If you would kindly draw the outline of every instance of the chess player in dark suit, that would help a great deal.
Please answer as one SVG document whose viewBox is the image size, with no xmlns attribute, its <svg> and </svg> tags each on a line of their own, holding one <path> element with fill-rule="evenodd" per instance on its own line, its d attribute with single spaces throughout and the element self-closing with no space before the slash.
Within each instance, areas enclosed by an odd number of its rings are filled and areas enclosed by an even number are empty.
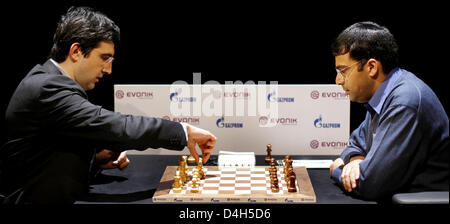
<svg viewBox="0 0 450 224">
<path fill-rule="evenodd" d="M 197 144 L 202 151 L 204 163 L 208 160 L 211 151 L 215 145 L 216 137 L 209 132 L 189 125 L 156 118 L 126 115 L 106 110 L 88 101 L 86 91 L 94 88 L 96 83 L 105 75 L 111 74 L 115 46 L 119 42 L 120 30 L 107 16 L 88 8 L 72 8 L 60 20 L 54 38 L 54 44 L 51 50 L 50 57 L 44 64 L 35 66 L 20 83 L 10 100 L 6 113 L 7 141 L 0 150 L 0 194 L 4 203 L 72 203 L 87 192 L 90 175 L 98 169 L 116 168 L 123 169 L 130 163 L 124 150 L 131 149 L 144 150 L 148 148 L 164 148 L 174 150 L 181 150 L 187 146 L 194 157 L 199 158 L 195 148 Z"/>
</svg>

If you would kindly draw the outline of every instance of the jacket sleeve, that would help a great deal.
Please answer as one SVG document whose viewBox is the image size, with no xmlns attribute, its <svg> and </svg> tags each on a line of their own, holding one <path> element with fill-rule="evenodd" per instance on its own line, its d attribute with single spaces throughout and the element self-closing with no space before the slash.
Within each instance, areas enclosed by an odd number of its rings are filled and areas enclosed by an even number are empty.
<svg viewBox="0 0 450 224">
<path fill-rule="evenodd" d="M 370 150 L 363 161 L 359 164 L 361 172 L 355 192 L 361 196 L 368 199 L 377 199 L 389 195 L 398 190 L 410 180 L 420 165 L 421 161 L 425 160 L 426 152 L 420 151 L 418 146 L 422 137 L 422 132 L 420 129 L 419 121 L 416 109 L 406 106 L 399 105 L 388 108 L 388 111 L 380 118 L 380 122 Z"/>
<path fill-rule="evenodd" d="M 349 145 L 341 153 L 340 157 L 344 162 L 346 164 L 349 162 L 350 158 L 357 155 L 361 155 L 366 156 L 367 150 L 366 141 L 370 119 L 370 114 L 367 112 L 365 120 L 361 123 L 359 127 L 353 131 L 350 137 L 349 141 Z M 343 186 L 341 178 L 342 169 L 342 165 L 341 167 L 337 167 L 332 171 L 331 178 L 332 179 L 341 186 Z"/>
<path fill-rule="evenodd" d="M 185 147 L 187 140 L 182 126 L 180 123 L 164 120 L 164 119 L 139 116 L 126 115 L 104 109 L 100 106 L 95 105 L 88 101 L 85 93 L 76 83 L 62 76 L 46 80 L 38 97 L 41 106 L 40 111 L 43 115 L 43 119 L 50 125 L 47 130 L 53 130 L 57 136 L 61 136 L 86 141 L 93 145 L 119 151 L 130 149 L 144 150 L 148 148 L 163 148 L 175 150 L 181 150 Z"/>
<path fill-rule="evenodd" d="M 367 112 L 365 120 L 361 123 L 359 127 L 353 131 L 350 137 L 349 141 L 349 145 L 343 151 L 340 156 L 343 160 L 345 164 L 349 162 L 351 157 L 358 155 L 363 155 L 364 157 L 367 153 L 367 144 L 368 132 L 370 121 L 370 113 Z"/>
</svg>

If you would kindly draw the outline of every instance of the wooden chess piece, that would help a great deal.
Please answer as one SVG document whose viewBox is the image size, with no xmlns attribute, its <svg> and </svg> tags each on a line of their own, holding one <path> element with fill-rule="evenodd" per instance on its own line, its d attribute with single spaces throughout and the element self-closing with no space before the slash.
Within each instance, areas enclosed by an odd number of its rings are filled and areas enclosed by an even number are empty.
<svg viewBox="0 0 450 224">
<path fill-rule="evenodd" d="M 277 180 L 276 178 L 272 180 L 271 183 L 271 191 L 274 193 L 279 192 L 278 178 Z"/>
<path fill-rule="evenodd" d="M 205 171 L 204 173 L 203 163 L 201 159 L 200 158 L 198 164 L 197 168 L 199 173 L 199 178 L 201 179 L 205 179 Z"/>
<path fill-rule="evenodd" d="M 276 165 L 275 158 L 271 158 L 270 161 L 270 166 L 272 167 L 276 167 Z"/>
<path fill-rule="evenodd" d="M 270 178 L 273 180 L 278 179 L 277 176 L 276 172 L 275 174 L 271 174 Z"/>
<path fill-rule="evenodd" d="M 288 173 L 287 183 L 288 187 L 288 192 L 294 192 L 298 191 L 296 189 L 296 176 L 293 170 L 294 169 L 290 169 Z"/>
<path fill-rule="evenodd" d="M 180 184 L 181 182 L 179 174 L 178 176 L 177 174 L 174 178 L 174 180 L 173 189 L 172 189 L 174 193 L 180 193 L 182 190 L 182 188 Z"/>
<path fill-rule="evenodd" d="M 287 176 L 289 169 L 292 168 L 292 160 L 290 155 L 286 155 L 283 161 L 284 161 L 284 172 L 285 176 Z"/>
<path fill-rule="evenodd" d="M 274 178 L 276 179 L 272 179 L 274 180 L 270 183 L 274 186 L 277 187 L 279 187 L 278 183 L 278 179 Z"/>
<path fill-rule="evenodd" d="M 291 175 L 295 175 L 294 170 L 293 172 L 293 167 L 288 167 L 285 174 L 285 181 L 288 182 L 288 179 Z"/>
<path fill-rule="evenodd" d="M 200 187 L 200 184 L 201 186 L 200 179 L 201 178 L 199 172 L 197 168 L 195 168 L 193 175 L 193 180 L 196 179 L 197 183 Z"/>
<path fill-rule="evenodd" d="M 268 144 L 267 147 L 266 152 L 267 150 L 267 155 L 265 159 L 266 164 L 267 163 L 270 163 L 272 156 L 271 154 L 272 148 L 271 144 Z"/>
<path fill-rule="evenodd" d="M 191 155 L 189 155 L 188 159 L 187 157 L 187 162 L 191 164 L 195 164 L 195 158 Z"/>
<path fill-rule="evenodd" d="M 179 175 L 182 182 L 182 186 L 183 185 L 187 182 L 187 177 L 186 166 L 186 162 L 183 157 L 184 156 L 180 156 L 180 158 L 178 162 L 178 165 L 177 170 L 179 171 Z"/>
<path fill-rule="evenodd" d="M 292 166 L 292 157 L 289 155 L 287 155 L 285 156 L 283 161 L 284 161 L 285 166 Z"/>
<path fill-rule="evenodd" d="M 197 179 L 196 177 L 192 179 L 192 184 L 190 192 L 193 193 L 197 193 L 199 190 L 198 181 L 197 183 Z"/>
</svg>

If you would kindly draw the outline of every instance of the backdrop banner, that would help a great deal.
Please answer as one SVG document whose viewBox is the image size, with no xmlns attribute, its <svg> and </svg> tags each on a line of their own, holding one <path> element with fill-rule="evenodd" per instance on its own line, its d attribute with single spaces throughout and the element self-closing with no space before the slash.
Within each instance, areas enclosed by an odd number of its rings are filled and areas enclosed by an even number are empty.
<svg viewBox="0 0 450 224">
<path fill-rule="evenodd" d="M 266 155 L 266 144 L 272 144 L 272 155 L 339 155 L 348 144 L 350 128 L 350 102 L 347 94 L 337 85 L 291 85 L 255 84 L 231 85 L 224 84 L 220 85 L 114 85 L 114 110 L 123 114 L 141 115 L 188 123 L 207 130 L 214 134 L 218 139 L 213 154 L 218 154 L 220 150 L 240 152 L 253 152 L 258 155 Z M 182 152 L 162 149 L 151 149 L 143 151 L 132 150 L 129 154 L 190 154 L 186 147 Z"/>
</svg>

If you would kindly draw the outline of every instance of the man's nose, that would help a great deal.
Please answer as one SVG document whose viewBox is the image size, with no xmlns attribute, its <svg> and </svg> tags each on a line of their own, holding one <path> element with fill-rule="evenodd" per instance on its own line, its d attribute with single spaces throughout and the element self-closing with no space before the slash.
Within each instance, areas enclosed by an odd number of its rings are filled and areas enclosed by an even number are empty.
<svg viewBox="0 0 450 224">
<path fill-rule="evenodd" d="M 337 73 L 335 81 L 337 85 L 343 85 L 344 84 L 344 80 L 342 76 L 338 74 Z"/>
<path fill-rule="evenodd" d="M 108 74 L 108 75 L 112 73 L 112 63 L 109 63 L 107 64 L 103 67 L 102 72 L 104 74 Z"/>
</svg>

